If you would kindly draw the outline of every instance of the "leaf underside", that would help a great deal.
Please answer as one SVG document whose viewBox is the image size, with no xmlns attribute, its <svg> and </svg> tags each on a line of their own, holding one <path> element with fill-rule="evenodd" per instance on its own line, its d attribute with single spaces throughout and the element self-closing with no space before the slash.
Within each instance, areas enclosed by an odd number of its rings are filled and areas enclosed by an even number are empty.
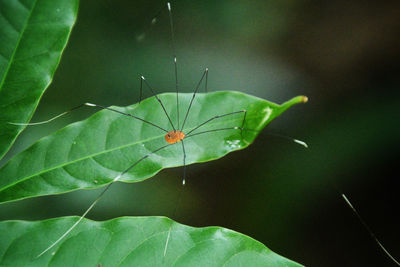
<svg viewBox="0 0 400 267">
<path fill-rule="evenodd" d="M 51 82 L 54 73 L 60 60 L 61 55 L 67 43 L 70 32 L 77 16 L 78 0 L 0 0 L 0 7 L 0 134 L 0 160 L 24 128 L 24 126 L 15 126 L 7 122 L 28 122 L 32 116 L 44 91 Z"/>
<path fill-rule="evenodd" d="M 84 188 L 95 188 L 110 182 L 135 162 L 152 151 L 167 144 L 164 138 L 165 132 L 155 127 L 130 117 L 106 110 L 102 110 L 83 121 L 71 124 L 53 134 L 41 139 L 26 150 L 16 156 L 0 169 L 0 203 L 36 196 L 61 193 Z M 230 152 L 244 148 L 253 142 L 258 133 L 272 120 L 294 104 L 304 101 L 303 97 L 297 97 L 281 105 L 275 104 L 259 98 L 233 91 L 224 91 L 197 95 L 194 101 L 183 132 L 187 133 L 196 126 L 217 115 L 221 115 L 236 111 L 247 110 L 247 114 L 243 132 L 237 129 L 225 130 L 207 133 L 185 138 L 184 143 L 187 156 L 186 164 L 208 161 L 219 158 Z M 120 180 L 127 182 L 138 182 L 153 176 L 162 169 L 183 165 L 183 152 L 181 143 L 176 143 L 146 158 L 124 175 Z M 160 126 L 168 130 L 172 130 L 168 120 L 157 100 L 153 96 L 137 104 L 126 107 L 113 107 L 117 110 L 137 116 Z M 192 133 L 216 129 L 238 127 L 242 126 L 243 112 L 213 120 Z M 165 105 L 172 121 L 176 124 L 176 95 L 172 93 L 158 95 Z M 179 100 L 181 113 L 180 118 L 184 118 L 185 112 L 193 94 L 179 94 Z"/>
<path fill-rule="evenodd" d="M 256 266 L 285 266 L 290 267 L 300 265 L 273 252 L 262 244 L 249 237 L 225 228 L 217 227 L 196 228 L 183 225 L 164 217 L 124 217 L 102 222 L 97 222 L 86 219 L 65 239 L 50 251 L 38 258 L 36 256 L 53 241 L 59 237 L 62 232 L 76 221 L 79 217 L 65 217 L 36 222 L 16 221 L 0 222 L 0 266 L 104 266 L 108 267 L 117 266 Z M 165 257 L 164 250 L 169 229 L 171 229 L 170 237 Z"/>
</svg>

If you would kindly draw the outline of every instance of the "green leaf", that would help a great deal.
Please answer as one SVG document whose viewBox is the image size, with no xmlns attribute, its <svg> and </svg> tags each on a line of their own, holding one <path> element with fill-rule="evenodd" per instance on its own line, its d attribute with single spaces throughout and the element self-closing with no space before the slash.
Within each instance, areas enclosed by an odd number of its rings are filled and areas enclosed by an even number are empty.
<svg viewBox="0 0 400 267">
<path fill-rule="evenodd" d="M 124 217 L 102 222 L 93 221 L 86 219 L 65 239 L 50 251 L 38 258 L 37 257 L 46 247 L 59 237 L 61 233 L 75 222 L 79 217 L 66 217 L 35 222 L 17 221 L 0 222 L 0 266 L 7 266 L 158 266 L 275 266 L 302 266 L 273 252 L 262 244 L 247 236 L 221 227 L 214 227 L 196 228 L 183 225 L 164 217 Z M 170 237 L 165 256 L 164 251 L 168 233 L 171 228 Z"/>
<path fill-rule="evenodd" d="M 4 156 L 24 127 L 9 124 L 9 122 L 25 123 L 30 120 L 36 108 L 43 93 L 50 83 L 68 39 L 70 33 L 77 16 L 78 0 L 0 0 L 0 130 L 0 159 Z"/>
<path fill-rule="evenodd" d="M 140 158 L 167 144 L 164 138 L 165 132 L 153 126 L 127 116 L 106 110 L 102 110 L 84 121 L 71 124 L 55 133 L 42 139 L 12 159 L 0 169 L 0 203 L 35 196 L 62 193 L 81 188 L 94 188 L 109 183 Z M 239 129 L 233 129 L 210 132 L 185 138 L 186 164 L 198 163 L 217 159 L 232 151 L 242 149 L 248 146 L 268 123 L 294 104 L 304 102 L 307 98 L 300 96 L 280 105 L 238 92 L 227 91 L 196 95 L 183 132 L 187 133 L 196 126 L 215 116 L 237 111 L 248 110 L 242 137 Z M 121 181 L 130 182 L 138 182 L 153 176 L 162 169 L 183 165 L 183 153 L 181 143 L 176 143 L 148 157 L 122 176 Z M 138 104 L 122 108 L 113 107 L 117 110 L 135 115 L 167 129 L 172 130 L 167 118 L 157 100 L 153 97 Z M 192 133 L 208 130 L 241 126 L 244 112 L 213 120 Z M 159 95 L 172 119 L 176 123 L 176 95 L 172 93 Z M 179 94 L 180 114 L 181 122 L 193 94 Z"/>
</svg>

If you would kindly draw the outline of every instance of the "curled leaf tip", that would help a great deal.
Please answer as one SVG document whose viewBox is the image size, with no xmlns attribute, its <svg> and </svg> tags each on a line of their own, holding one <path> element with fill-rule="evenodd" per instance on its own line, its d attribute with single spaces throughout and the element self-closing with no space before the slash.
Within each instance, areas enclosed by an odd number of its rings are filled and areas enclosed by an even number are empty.
<svg viewBox="0 0 400 267">
<path fill-rule="evenodd" d="M 306 103 L 308 101 L 308 97 L 304 96 L 299 96 L 295 97 L 283 103 L 281 106 L 285 108 L 284 109 L 283 111 L 287 109 L 296 104 L 302 103 Z"/>
</svg>

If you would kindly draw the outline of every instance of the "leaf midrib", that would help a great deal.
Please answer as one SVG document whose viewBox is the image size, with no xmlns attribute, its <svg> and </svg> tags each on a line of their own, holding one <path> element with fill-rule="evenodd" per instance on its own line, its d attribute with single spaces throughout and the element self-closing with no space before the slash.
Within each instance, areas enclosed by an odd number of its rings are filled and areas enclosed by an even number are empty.
<svg viewBox="0 0 400 267">
<path fill-rule="evenodd" d="M 0 193 L 7 189 L 15 185 L 25 181 L 31 178 L 51 171 L 80 161 L 95 157 L 96 156 L 108 153 L 117 150 L 129 147 L 138 144 L 146 142 L 151 141 L 164 136 L 165 135 L 157 135 L 159 136 L 154 136 L 151 138 L 140 140 L 136 142 L 126 144 L 121 146 L 106 150 L 102 150 L 101 152 L 91 154 L 81 158 L 74 160 L 65 162 L 65 163 L 57 165 L 47 169 L 30 175 L 14 182 L 0 189 Z M 235 121 L 234 119 L 229 119 L 231 120 L 225 120 L 222 122 L 218 122 L 210 124 L 211 125 L 217 125 Z M 248 116 L 249 119 L 252 118 L 264 117 L 261 115 L 258 115 L 254 116 Z M 196 127 L 191 127 L 184 130 L 189 130 L 189 131 L 195 128 Z"/>
<path fill-rule="evenodd" d="M 34 2 L 27 18 L 20 33 L 19 37 L 14 50 L 9 61 L 9 63 L 5 72 L 3 78 L 0 83 L 0 92 L 2 91 L 4 83 L 6 79 L 10 68 L 13 63 L 14 58 L 17 50 L 18 50 L 20 43 L 27 27 L 29 23 L 29 21 L 36 6 L 38 0 L 34 0 Z M 22 3 L 18 1 L 21 5 L 22 5 Z"/>
</svg>

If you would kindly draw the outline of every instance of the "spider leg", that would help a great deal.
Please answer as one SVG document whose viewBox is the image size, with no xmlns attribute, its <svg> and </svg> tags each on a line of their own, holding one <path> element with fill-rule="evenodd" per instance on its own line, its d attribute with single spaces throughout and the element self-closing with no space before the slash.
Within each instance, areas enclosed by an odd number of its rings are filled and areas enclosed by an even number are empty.
<svg viewBox="0 0 400 267">
<path fill-rule="evenodd" d="M 139 105 L 141 103 L 143 92 L 143 80 L 141 76 L 140 78 L 140 90 L 139 101 Z"/>
<path fill-rule="evenodd" d="M 243 119 L 242 122 L 241 127 L 234 127 L 241 130 L 241 135 L 245 123 L 247 112 L 246 110 L 239 110 L 241 111 L 236 111 L 220 115 L 215 116 L 211 118 L 200 124 L 186 134 L 188 136 L 193 132 L 201 127 L 214 120 L 220 118 L 236 114 L 240 113 L 244 113 Z"/>
<path fill-rule="evenodd" d="M 80 105 L 72 108 L 49 119 L 44 121 L 31 123 L 20 123 L 8 122 L 9 124 L 21 126 L 30 126 L 44 124 L 48 123 L 57 119 L 72 112 L 73 111 L 85 106 L 90 107 L 95 107 L 101 109 L 108 110 L 126 116 L 130 117 L 143 122 L 159 129 L 165 132 L 169 132 L 167 130 L 151 122 L 131 114 L 122 112 L 115 109 L 96 104 L 90 103 L 84 103 Z"/>
<path fill-rule="evenodd" d="M 175 45 L 174 30 L 172 13 L 171 6 L 170 2 L 167 2 L 167 6 L 169 17 L 170 26 L 171 38 L 172 48 L 174 67 L 175 78 L 176 96 L 177 118 L 177 121 L 178 129 L 180 128 L 179 109 L 179 101 L 178 97 L 179 93 L 178 86 L 178 79 L 177 60 L 175 48 Z"/>
<path fill-rule="evenodd" d="M 206 68 L 206 73 L 205 88 L 205 93 L 208 93 L 208 68 Z"/>
<path fill-rule="evenodd" d="M 89 207 L 71 227 L 66 231 L 54 242 L 48 247 L 40 253 L 37 257 L 38 258 L 54 247 L 57 244 L 73 230 L 86 216 L 90 211 L 99 201 L 109 189 L 113 183 L 117 182 L 122 176 L 128 172 L 138 164 L 142 161 L 147 158 L 151 155 L 173 144 L 167 144 L 157 149 L 152 151 L 135 162 L 113 179 L 97 197 L 92 203 Z"/>
<path fill-rule="evenodd" d="M 205 76 L 208 77 L 208 68 L 206 68 L 204 72 L 193 93 L 192 98 L 189 104 L 184 120 L 180 131 L 182 131 L 186 122 L 188 116 L 192 105 L 197 92 Z"/>
<path fill-rule="evenodd" d="M 272 136 L 281 138 L 291 141 L 300 145 L 304 147 L 304 148 L 308 148 L 308 144 L 305 142 L 301 140 L 297 139 L 296 139 L 292 137 L 284 135 L 278 133 L 266 132 L 265 134 Z"/>
<path fill-rule="evenodd" d="M 171 38 L 173 57 L 175 77 L 176 97 L 177 122 L 178 127 L 176 129 L 172 122 L 163 104 L 159 98 L 157 96 L 155 92 L 146 81 L 144 77 L 142 76 L 141 75 L 140 90 L 139 103 L 140 103 L 142 99 L 142 95 L 143 81 L 145 82 L 147 87 L 149 88 L 152 93 L 160 103 L 171 125 L 174 130 L 175 131 L 180 128 L 179 111 L 179 100 L 178 93 L 179 95 L 178 84 L 178 80 L 177 59 L 175 49 L 174 30 L 172 13 L 170 1 L 169 3 L 168 1 L 166 6 L 168 10 L 170 26 Z M 151 21 L 150 26 L 150 28 L 155 24 L 157 23 L 157 19 L 160 14 L 164 9 L 165 11 L 165 6 L 158 11 Z M 146 32 L 145 32 L 139 36 L 138 40 L 140 40 L 144 38 Z"/>
<path fill-rule="evenodd" d="M 208 130 L 196 133 L 191 133 L 202 126 L 207 123 L 219 117 L 217 116 L 210 119 L 204 122 L 193 129 L 187 133 L 185 138 L 191 137 L 194 136 L 205 133 L 214 132 L 224 130 L 240 130 L 241 132 L 241 136 L 243 139 L 243 131 L 260 132 L 252 129 L 244 128 L 245 121 L 247 112 L 243 110 L 244 114 L 242 122 L 241 127 L 231 127 L 215 129 Z M 265 133 L 265 134 L 282 138 L 289 140 L 306 148 L 308 148 L 308 146 L 306 142 L 287 136 L 279 134 L 273 133 Z M 236 111 L 238 112 L 234 112 L 222 115 L 219 116 L 220 117 L 226 116 L 239 113 L 241 111 Z"/>
<path fill-rule="evenodd" d="M 358 219 L 370 235 L 371 237 L 377 244 L 386 255 L 398 266 L 400 266 L 400 262 L 394 258 L 391 254 L 383 245 L 379 240 L 371 229 L 355 208 L 348 198 L 346 196 L 343 192 L 341 195 L 343 199 L 351 210 L 352 210 L 354 214 Z"/>
<path fill-rule="evenodd" d="M 180 203 L 182 196 L 183 187 L 185 186 L 186 182 L 186 153 L 185 149 L 184 142 L 185 141 L 181 140 L 183 155 L 183 173 L 182 186 L 179 193 L 178 198 L 178 200 L 173 213 L 173 217 L 175 217 L 178 207 L 179 202 Z M 164 248 L 164 251 L 163 256 L 165 257 L 167 251 L 168 245 L 170 238 L 172 226 L 170 226 Z"/>
<path fill-rule="evenodd" d="M 182 185 L 185 185 L 186 183 L 186 153 L 185 149 L 184 142 L 182 139 L 181 141 L 183 153 L 183 176 Z"/>
<path fill-rule="evenodd" d="M 173 57 L 175 74 L 176 96 L 177 118 L 177 122 L 178 126 L 176 129 L 169 115 L 168 114 L 164 105 L 157 95 L 155 91 L 148 83 L 144 77 L 145 76 L 141 76 L 140 92 L 140 96 L 139 103 L 140 103 L 142 96 L 142 92 L 143 80 L 147 87 L 160 104 L 172 127 L 175 132 L 179 127 L 179 112 L 178 91 L 178 83 L 177 64 L 177 60 L 175 51 L 174 32 L 172 14 L 171 8 L 171 4 L 167 1 L 167 7 L 169 15 L 170 22 L 171 36 L 172 43 Z M 157 20 L 156 19 L 161 10 L 157 13 L 157 14 L 153 19 L 151 23 L 151 24 L 155 24 Z"/>
<path fill-rule="evenodd" d="M 39 122 L 31 123 L 22 123 L 8 122 L 9 124 L 21 126 L 30 126 L 44 124 L 48 123 L 61 117 L 68 114 L 69 113 L 80 108 L 85 106 L 87 104 L 85 103 L 84 103 L 70 109 L 55 116 L 47 120 Z"/>
<path fill-rule="evenodd" d="M 343 199 L 347 205 L 352 211 L 364 227 L 368 232 L 372 238 L 386 255 L 397 265 L 400 266 L 400 262 L 392 256 L 390 252 L 386 249 L 373 232 L 350 201 L 346 196 L 345 194 L 341 193 L 341 195 Z M 198 135 L 213 132 L 227 130 L 236 130 L 240 129 L 241 131 L 244 130 L 258 132 L 258 131 L 247 129 L 240 127 L 228 127 L 230 128 L 225 128 L 215 129 L 204 131 L 188 135 L 184 138 L 189 138 Z M 289 139 L 306 147 L 308 147 L 307 144 L 302 141 L 300 141 L 296 139 L 288 138 Z M 280 135 L 275 135 L 278 136 Z"/>
<path fill-rule="evenodd" d="M 207 133 L 220 131 L 231 130 L 249 131 L 254 132 L 258 132 L 260 131 L 238 127 L 227 127 L 225 128 L 221 128 L 208 130 L 196 133 L 191 134 L 186 136 L 185 138 L 189 138 L 195 136 Z"/>
<path fill-rule="evenodd" d="M 176 130 L 176 129 L 170 117 L 167 112 L 165 107 L 161 100 L 157 95 L 155 91 L 149 84 L 143 75 L 142 77 L 141 75 L 141 79 L 149 90 L 150 90 L 152 94 L 160 104 L 163 110 L 171 125 L 174 130 L 175 132 Z"/>
</svg>

